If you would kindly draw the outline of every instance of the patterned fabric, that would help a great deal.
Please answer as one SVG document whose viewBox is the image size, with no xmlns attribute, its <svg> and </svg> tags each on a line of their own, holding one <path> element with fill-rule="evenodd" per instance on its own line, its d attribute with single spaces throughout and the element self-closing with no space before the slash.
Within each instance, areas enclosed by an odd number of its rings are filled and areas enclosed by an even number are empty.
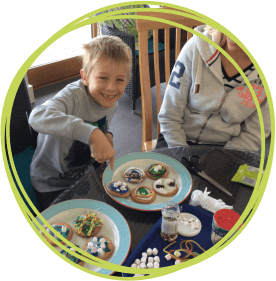
<svg viewBox="0 0 276 281">
<path fill-rule="evenodd" d="M 237 74 L 231 77 L 228 76 L 222 64 L 223 80 L 226 93 L 230 92 L 230 90 L 231 90 L 238 87 L 240 84 L 244 82 L 244 80 L 240 74 L 240 73 Z M 246 68 L 242 71 L 245 73 L 246 77 L 255 70 L 253 63 Z"/>
<path fill-rule="evenodd" d="M 138 50 L 138 32 L 136 28 L 136 19 L 116 19 L 112 20 L 101 21 L 99 25 L 107 25 L 113 27 L 115 26 L 117 29 L 123 32 L 130 34 L 135 35 L 135 49 Z M 149 8 L 149 6 L 147 5 L 129 5 L 127 6 L 119 7 L 107 10 L 102 13 L 106 13 L 114 11 L 129 9 L 138 8 Z M 135 15 L 135 12 L 131 12 L 129 13 L 122 13 L 122 15 Z M 153 32 L 149 31 L 148 36 L 149 40 L 152 36 Z"/>
</svg>

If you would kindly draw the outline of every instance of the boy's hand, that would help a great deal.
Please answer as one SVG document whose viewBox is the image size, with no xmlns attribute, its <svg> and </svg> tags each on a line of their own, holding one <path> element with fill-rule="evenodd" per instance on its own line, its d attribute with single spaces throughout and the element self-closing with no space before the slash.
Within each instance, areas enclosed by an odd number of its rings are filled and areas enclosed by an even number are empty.
<svg viewBox="0 0 276 281">
<path fill-rule="evenodd" d="M 110 167 L 113 172 L 114 168 L 115 151 L 112 146 L 109 139 L 108 140 L 109 136 L 108 137 L 98 129 L 95 129 L 90 136 L 89 141 L 90 148 L 91 152 L 91 156 L 98 162 L 100 163 L 104 163 L 105 161 L 109 160 L 110 164 Z M 112 134 L 107 134 L 110 135 Z"/>
</svg>

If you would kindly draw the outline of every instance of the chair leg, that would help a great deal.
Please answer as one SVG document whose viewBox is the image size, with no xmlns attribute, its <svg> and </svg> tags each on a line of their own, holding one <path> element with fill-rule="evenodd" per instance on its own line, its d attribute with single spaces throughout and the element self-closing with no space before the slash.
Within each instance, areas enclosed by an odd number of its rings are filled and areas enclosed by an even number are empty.
<svg viewBox="0 0 276 281">
<path fill-rule="evenodd" d="M 133 98 L 132 103 L 132 113 L 134 113 L 136 108 L 136 100 L 137 99 Z"/>
</svg>

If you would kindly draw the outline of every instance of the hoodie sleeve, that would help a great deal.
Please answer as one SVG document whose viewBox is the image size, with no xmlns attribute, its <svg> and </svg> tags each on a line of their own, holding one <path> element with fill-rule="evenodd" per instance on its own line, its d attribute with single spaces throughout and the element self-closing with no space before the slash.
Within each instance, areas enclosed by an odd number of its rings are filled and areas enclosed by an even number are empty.
<svg viewBox="0 0 276 281">
<path fill-rule="evenodd" d="M 239 135 L 235 137 L 233 137 L 226 143 L 225 148 L 240 149 L 244 150 L 255 151 L 259 150 L 261 147 L 261 137 L 260 124 L 257 109 L 241 124 L 241 131 Z M 267 99 L 260 105 L 264 124 L 265 137 L 268 137 L 271 131 L 270 115 L 269 111 L 269 107 Z"/>
<path fill-rule="evenodd" d="M 79 102 L 76 94 L 69 90 L 65 91 L 64 89 L 52 99 L 39 106 L 35 107 L 32 111 L 29 118 L 29 123 L 35 131 L 45 134 L 50 134 L 68 138 L 81 141 L 86 144 L 89 144 L 89 138 L 91 134 L 97 127 L 86 123 L 80 118 L 74 116 L 74 113 L 77 109 L 79 105 Z"/>
<path fill-rule="evenodd" d="M 183 146 L 187 145 L 186 140 L 186 135 L 182 127 L 183 123 L 184 114 L 184 110 L 187 104 L 187 100 L 191 85 L 191 75 L 193 46 L 194 46 L 193 39 L 190 39 L 185 45 L 182 49 L 172 71 L 168 85 L 166 89 L 165 94 L 160 111 L 158 118 L 160 123 L 161 131 L 169 147 L 178 146 Z"/>
</svg>

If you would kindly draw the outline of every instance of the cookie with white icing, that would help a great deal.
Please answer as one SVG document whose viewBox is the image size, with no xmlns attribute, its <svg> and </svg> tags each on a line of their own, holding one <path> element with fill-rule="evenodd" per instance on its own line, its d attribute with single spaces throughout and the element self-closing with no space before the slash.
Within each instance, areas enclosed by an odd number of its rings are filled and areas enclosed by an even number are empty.
<svg viewBox="0 0 276 281">
<path fill-rule="evenodd" d="M 110 257 L 113 252 L 114 248 L 114 246 L 110 239 L 104 236 L 95 236 L 90 238 L 86 241 L 83 249 L 87 252 L 93 256 L 97 257 L 103 260 L 105 260 Z"/>
<path fill-rule="evenodd" d="M 139 168 L 135 167 L 130 167 L 123 173 L 123 177 L 125 180 L 126 181 L 130 183 L 140 183 L 144 180 L 146 176 L 143 170 Z"/>
<path fill-rule="evenodd" d="M 134 202 L 142 204 L 147 204 L 151 203 L 155 200 L 156 196 L 156 194 L 152 188 L 145 186 L 139 186 L 135 188 L 131 191 L 131 197 Z"/>
<path fill-rule="evenodd" d="M 151 164 L 150 166 L 146 168 L 145 172 L 147 177 L 153 179 L 166 178 L 168 176 L 169 172 L 167 168 L 164 164 Z"/>
<path fill-rule="evenodd" d="M 79 216 L 75 219 L 73 223 L 74 225 L 74 230 L 76 233 L 77 234 L 82 237 L 91 237 L 97 235 L 100 231 L 103 225 L 103 221 L 99 219 L 96 215 L 97 214 L 88 214 L 85 216 Z"/>
<path fill-rule="evenodd" d="M 106 186 L 106 190 L 111 194 L 114 196 L 116 196 L 120 197 L 125 198 L 129 196 L 130 196 L 130 190 L 125 182 L 115 181 L 111 181 L 113 182 L 109 182 Z"/>
<path fill-rule="evenodd" d="M 57 231 L 65 238 L 69 241 L 71 240 L 73 233 L 73 231 L 70 225 L 64 222 L 57 222 L 57 223 L 50 225 Z M 59 238 L 47 227 L 46 229 L 49 234 L 62 244 L 64 245 L 66 243 Z M 54 246 L 57 246 L 54 241 L 53 241 L 50 239 L 44 234 L 43 235 L 50 244 Z"/>
<path fill-rule="evenodd" d="M 85 262 L 76 257 L 70 253 L 65 251 L 66 250 L 61 250 L 61 252 L 60 253 L 67 258 L 73 262 L 81 266 L 83 266 Z M 76 250 L 70 247 L 71 246 L 67 246 L 67 248 L 74 252 L 75 252 L 80 255 L 82 255 L 81 253 L 74 251 Z M 78 245 L 74 245 L 77 246 L 79 249 L 79 246 Z"/>
<path fill-rule="evenodd" d="M 153 183 L 153 188 L 156 193 L 161 196 L 171 196 L 177 193 L 178 189 L 178 185 L 177 185 L 175 180 L 167 179 L 166 179 L 163 178 L 158 180 Z"/>
</svg>

